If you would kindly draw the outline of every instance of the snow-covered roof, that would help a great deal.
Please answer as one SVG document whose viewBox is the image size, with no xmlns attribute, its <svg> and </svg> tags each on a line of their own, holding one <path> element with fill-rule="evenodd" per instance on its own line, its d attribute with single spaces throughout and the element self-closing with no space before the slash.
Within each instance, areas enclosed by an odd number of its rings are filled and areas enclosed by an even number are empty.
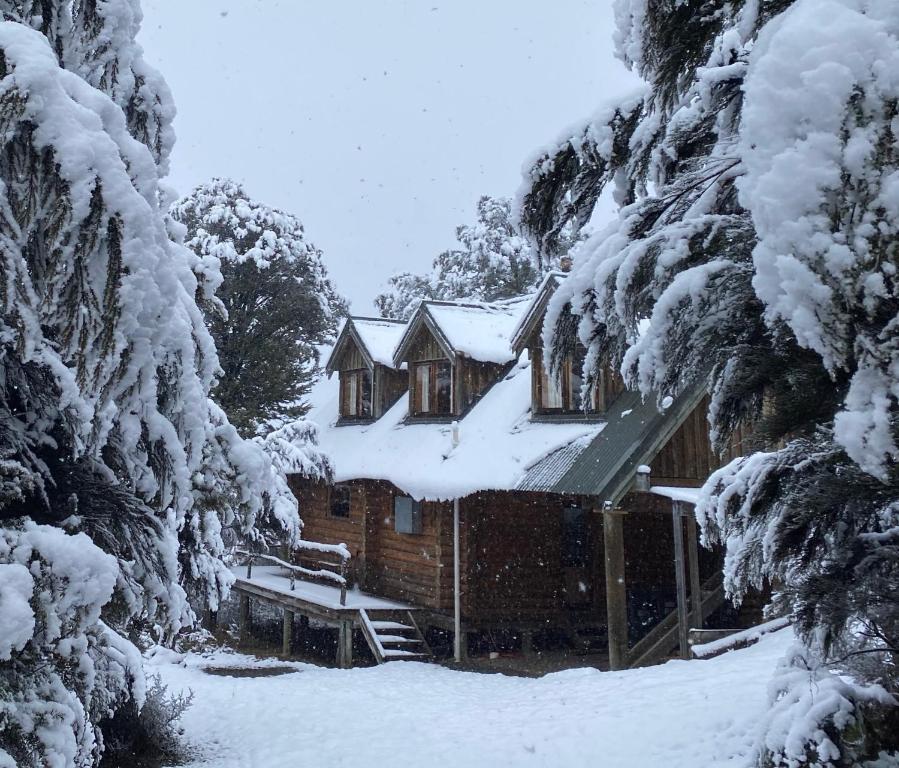
<svg viewBox="0 0 899 768">
<path fill-rule="evenodd" d="M 532 295 L 518 298 L 490 303 L 427 301 L 422 302 L 410 320 L 394 354 L 394 364 L 399 366 L 422 325 L 426 326 L 433 334 L 451 360 L 457 353 L 478 361 L 499 364 L 511 363 L 517 358 L 510 345 L 513 330 L 532 302 Z"/>
<path fill-rule="evenodd" d="M 407 325 L 402 321 L 378 318 L 358 317 L 350 317 L 344 322 L 336 342 L 327 359 L 326 370 L 329 374 L 334 371 L 338 359 L 343 353 L 350 338 L 354 341 L 369 365 L 379 364 L 394 368 L 393 353 Z"/>
<path fill-rule="evenodd" d="M 374 362 L 393 368 L 393 354 L 405 328 L 405 324 L 401 321 L 372 318 L 353 317 L 353 325 Z"/>
<path fill-rule="evenodd" d="M 701 491 L 701 488 L 687 487 L 661 486 L 651 486 L 650 492 L 670 499 L 674 501 L 686 502 L 695 505 L 698 503 Z"/>
<path fill-rule="evenodd" d="M 381 418 L 370 424 L 337 426 L 339 390 L 336 379 L 322 379 L 314 386 L 310 396 L 312 407 L 308 416 L 320 427 L 320 447 L 333 459 L 335 480 L 372 479 L 388 481 L 417 499 L 442 500 L 460 497 L 482 490 L 514 490 L 528 476 L 529 470 L 550 455 L 570 446 L 584 449 L 603 428 L 603 423 L 585 420 L 562 423 L 530 421 L 531 397 L 530 363 L 524 355 L 507 375 L 492 387 L 459 422 L 461 440 L 455 448 L 452 444 L 452 425 L 447 423 L 407 423 L 408 397 L 404 396 Z M 566 451 L 566 466 L 553 468 L 556 473 L 563 471 L 580 456 L 581 450 Z"/>
</svg>

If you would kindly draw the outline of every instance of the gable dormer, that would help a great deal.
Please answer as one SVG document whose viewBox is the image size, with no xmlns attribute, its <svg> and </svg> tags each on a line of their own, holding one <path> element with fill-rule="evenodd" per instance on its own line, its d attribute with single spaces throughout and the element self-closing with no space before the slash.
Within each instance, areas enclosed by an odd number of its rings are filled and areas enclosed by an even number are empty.
<svg viewBox="0 0 899 768">
<path fill-rule="evenodd" d="M 326 365 L 327 376 L 338 373 L 340 384 L 339 409 L 339 423 L 357 423 L 380 418 L 405 392 L 407 381 L 406 372 L 393 366 L 393 351 L 404 329 L 403 322 L 376 318 L 350 317 L 345 323 Z"/>
<path fill-rule="evenodd" d="M 620 375 L 607 366 L 603 367 L 585 403 L 583 397 L 583 383 L 582 372 L 586 350 L 579 342 L 562 363 L 559 378 L 552 377 L 546 372 L 542 336 L 542 328 L 550 300 L 557 289 L 567 277 L 566 272 L 554 271 L 547 274 L 530 306 L 515 330 L 511 344 L 517 356 L 526 350 L 531 364 L 532 386 L 532 414 L 537 417 L 600 417 L 624 389 Z"/>
<path fill-rule="evenodd" d="M 394 356 L 394 366 L 406 365 L 408 369 L 409 419 L 452 419 L 464 415 L 490 387 L 501 377 L 516 358 L 508 342 L 520 309 L 520 302 L 499 302 L 491 304 L 427 301 L 421 304 L 409 322 Z"/>
</svg>

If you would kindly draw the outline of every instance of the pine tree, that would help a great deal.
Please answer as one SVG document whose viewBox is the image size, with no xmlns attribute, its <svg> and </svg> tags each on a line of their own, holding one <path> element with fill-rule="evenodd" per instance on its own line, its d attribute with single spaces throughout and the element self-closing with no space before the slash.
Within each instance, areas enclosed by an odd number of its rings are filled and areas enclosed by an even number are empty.
<svg viewBox="0 0 899 768">
<path fill-rule="evenodd" d="M 340 316 L 346 314 L 346 303 L 337 293 L 327 275 L 321 252 L 306 240 L 303 226 L 295 217 L 250 199 L 239 184 L 225 178 L 201 185 L 172 207 L 173 217 L 187 227 L 187 243 L 203 264 L 212 263 L 221 273 L 222 281 L 213 300 L 203 302 L 207 323 L 215 340 L 222 372 L 215 390 L 216 399 L 232 422 L 244 435 L 252 435 L 273 420 L 286 421 L 297 418 L 306 410 L 301 401 L 316 374 L 320 347 L 333 339 Z"/>
<path fill-rule="evenodd" d="M 736 601 L 751 587 L 773 584 L 775 609 L 791 615 L 804 646 L 783 665 L 770 727 L 758 757 L 767 766 L 810 760 L 822 765 L 858 765 L 882 747 L 896 750 L 895 703 L 899 654 L 899 419 L 899 347 L 896 274 L 899 267 L 896 120 L 899 101 L 899 19 L 895 4 L 849 0 L 757 0 L 735 3 L 712 0 L 618 0 L 618 55 L 647 82 L 643 90 L 597 114 L 533 159 L 520 199 L 523 222 L 544 256 L 556 254 L 559 232 L 589 221 L 600 193 L 610 183 L 620 207 L 617 223 L 584 243 L 571 277 L 551 302 L 543 335 L 553 369 L 577 336 L 588 348 L 585 374 L 591 376 L 605 359 L 619 366 L 629 384 L 662 401 L 698 380 L 707 380 L 712 397 L 709 415 L 713 443 L 723 449 L 738 426 L 752 426 L 758 452 L 730 464 L 709 478 L 697 511 L 707 542 L 726 545 L 726 587 Z M 828 671 L 835 666 L 886 688 L 845 685 Z M 816 700 L 798 693 L 811 682 L 834 695 Z M 786 737 L 785 720 L 817 725 Z"/>
<path fill-rule="evenodd" d="M 397 319 L 408 319 L 423 299 L 491 301 L 521 295 L 533 289 L 539 281 L 540 273 L 536 267 L 531 246 L 519 232 L 512 213 L 512 205 L 509 199 L 483 196 L 478 200 L 476 224 L 457 226 L 456 239 L 462 247 L 444 251 L 434 260 L 431 274 L 424 277 L 404 272 L 392 276 L 388 283 L 388 290 L 376 297 L 375 303 L 381 316 Z"/>
<path fill-rule="evenodd" d="M 233 578 L 222 562 L 222 526 L 232 526 L 249 538 L 259 535 L 257 524 L 276 514 L 291 536 L 299 533 L 296 505 L 278 484 L 277 469 L 260 447 L 243 441 L 208 396 L 218 369 L 216 353 L 195 297 L 209 300 L 219 276 L 176 240 L 159 180 L 171 148 L 172 101 L 160 77 L 147 66 L 134 39 L 140 22 L 139 6 L 130 0 L 100 2 L 1 3 L 5 20 L 0 23 L 0 180 L 0 571 L 0 763 L 25 766 L 94 764 L 104 748 L 101 725 L 130 703 L 140 706 L 145 690 L 140 654 L 127 638 L 143 628 L 165 638 L 193 619 L 195 610 L 216 605 Z"/>
</svg>

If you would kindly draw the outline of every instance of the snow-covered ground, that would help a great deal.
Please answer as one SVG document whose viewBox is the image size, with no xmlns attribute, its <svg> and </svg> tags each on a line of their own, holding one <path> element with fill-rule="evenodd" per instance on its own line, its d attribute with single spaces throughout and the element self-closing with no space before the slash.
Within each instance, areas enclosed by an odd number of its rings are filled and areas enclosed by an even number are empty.
<svg viewBox="0 0 899 768">
<path fill-rule="evenodd" d="M 220 653 L 207 656 L 160 654 L 151 661 L 150 671 L 160 674 L 172 691 L 190 688 L 195 692 L 195 702 L 182 719 L 186 737 L 198 750 L 195 767 L 238 768 L 416 766 L 547 766 L 621 768 L 715 768 L 746 765 L 758 720 L 767 709 L 766 686 L 776 664 L 794 637 L 788 628 L 762 639 L 756 646 L 704 661 L 674 661 L 662 666 L 619 673 L 580 669 L 530 679 L 453 671 L 439 666 L 409 662 L 340 671 L 295 662 L 296 673 L 260 678 L 210 676 L 202 671 L 203 666 L 259 664 L 248 656 Z"/>
</svg>

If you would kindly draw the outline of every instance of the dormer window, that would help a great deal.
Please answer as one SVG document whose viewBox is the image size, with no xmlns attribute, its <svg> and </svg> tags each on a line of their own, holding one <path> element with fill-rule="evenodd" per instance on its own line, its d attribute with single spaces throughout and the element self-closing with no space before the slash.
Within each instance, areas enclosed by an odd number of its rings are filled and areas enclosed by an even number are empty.
<svg viewBox="0 0 899 768">
<path fill-rule="evenodd" d="M 372 418 L 372 379 L 371 372 L 367 368 L 363 369 L 340 371 L 340 378 L 341 393 L 340 402 L 340 417 L 353 419 Z"/>
<path fill-rule="evenodd" d="M 412 371 L 414 384 L 413 391 L 413 415 L 418 416 L 437 416 L 452 415 L 453 409 L 452 364 L 446 360 L 420 362 L 413 364 Z"/>
<path fill-rule="evenodd" d="M 550 376 L 543 367 L 541 349 L 532 349 L 536 411 L 545 414 L 559 414 L 593 412 L 598 410 L 595 396 L 591 393 L 589 403 L 585 409 L 582 397 L 582 389 L 583 381 L 581 373 L 583 362 L 583 354 L 565 360 L 561 368 L 559 380 Z"/>
</svg>

